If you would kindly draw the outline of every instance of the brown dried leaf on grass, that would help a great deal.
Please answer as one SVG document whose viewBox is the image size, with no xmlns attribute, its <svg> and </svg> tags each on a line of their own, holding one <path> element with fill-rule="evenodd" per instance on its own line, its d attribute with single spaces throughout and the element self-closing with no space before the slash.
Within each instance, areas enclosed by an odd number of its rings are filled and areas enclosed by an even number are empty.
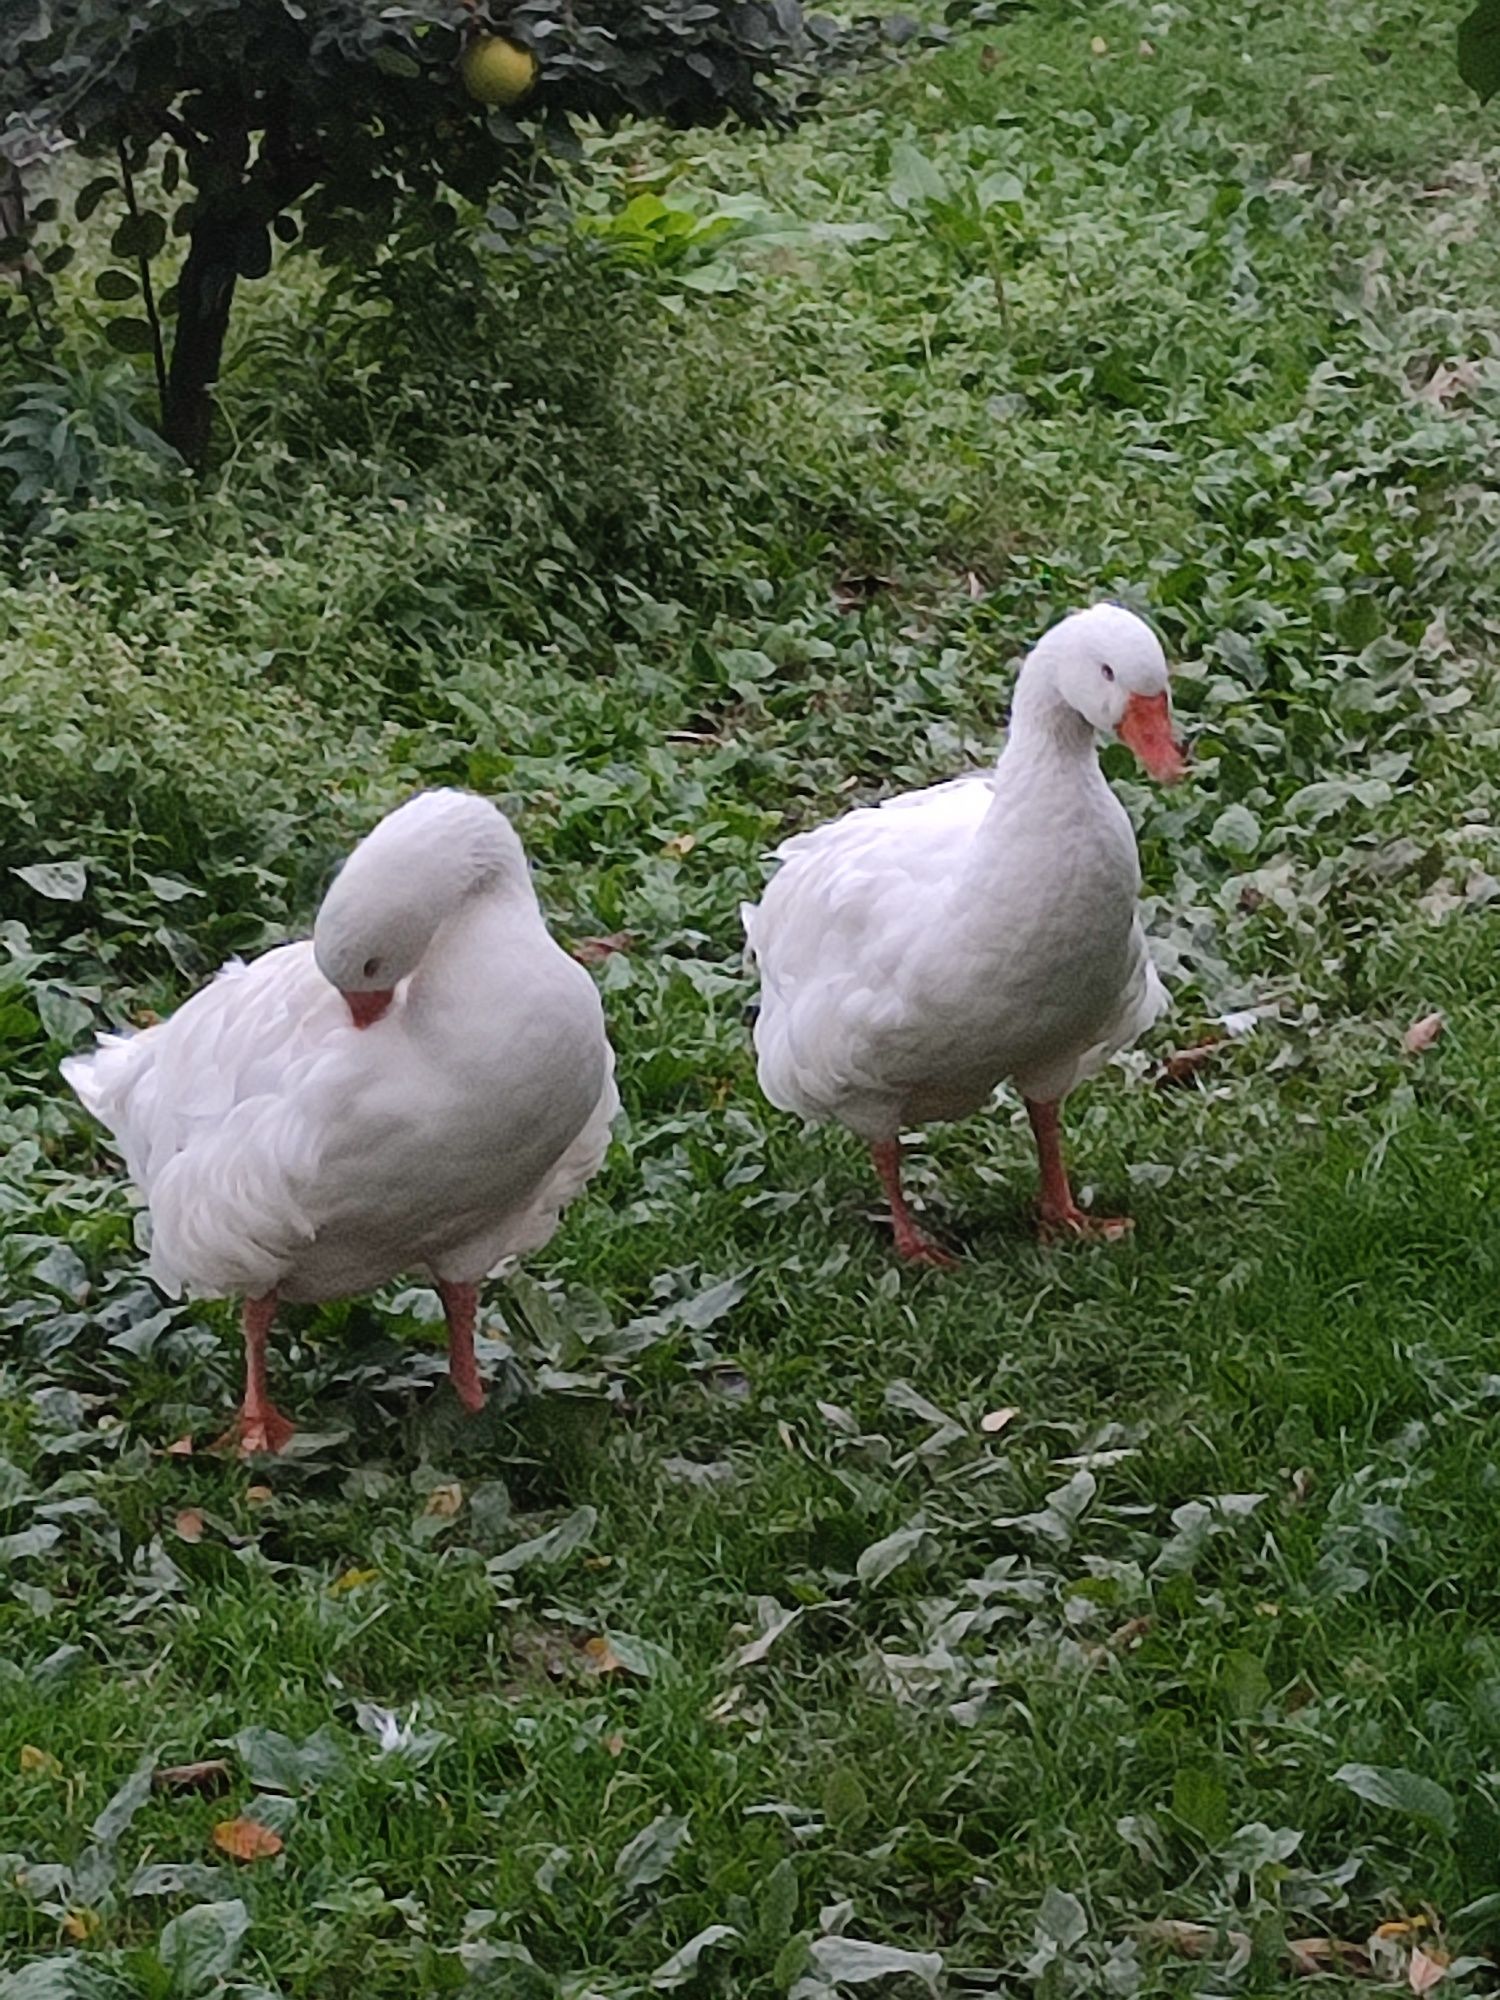
<svg viewBox="0 0 1500 2000">
<path fill-rule="evenodd" d="M 170 1793 L 193 1792 L 206 1796 L 216 1796 L 228 1789 L 231 1778 L 230 1766 L 225 1759 L 209 1759 L 177 1766 L 157 1769 L 152 1776 L 153 1789 Z"/>
<path fill-rule="evenodd" d="M 1159 1088 L 1185 1085 L 1192 1081 L 1201 1070 L 1221 1053 L 1224 1045 L 1221 1038 L 1213 1038 L 1189 1047 L 1174 1051 L 1163 1060 L 1155 1080 Z"/>
<path fill-rule="evenodd" d="M 1143 1615 L 1131 1619 L 1111 1633 L 1105 1643 L 1110 1650 L 1117 1653 L 1123 1653 L 1135 1650 L 1154 1627 L 1156 1621 L 1153 1616 Z"/>
<path fill-rule="evenodd" d="M 1287 1941 L 1288 1966 L 1296 1975 L 1309 1977 L 1338 1972 L 1357 1977 L 1369 1976 L 1373 1969 L 1369 1954 L 1363 1947 L 1344 1940 L 1318 1937 Z"/>
<path fill-rule="evenodd" d="M 622 931 L 611 934 L 575 939 L 569 948 L 572 956 L 587 967 L 601 964 L 615 954 L 628 954 L 636 940 L 633 934 Z"/>
<path fill-rule="evenodd" d="M 1444 410 L 1478 386 L 1482 379 L 1482 370 L 1473 362 L 1461 361 L 1455 365 L 1438 363 L 1426 381 L 1414 391 L 1416 400 Z"/>
<path fill-rule="evenodd" d="M 1442 1035 L 1445 1025 L 1445 1017 L 1439 1010 L 1413 1021 L 1403 1037 L 1403 1049 L 1408 1054 L 1420 1054 L 1431 1048 Z"/>
<path fill-rule="evenodd" d="M 1376 1979 L 1385 1987 L 1393 1976 L 1390 1955 L 1397 1933 L 1410 1934 L 1413 1924 L 1381 1925 L 1367 1946 L 1339 1938 L 1311 1937 L 1286 1941 L 1287 1967 L 1295 1976 L 1309 1978 L 1341 1975 L 1347 1978 Z M 1248 1934 L 1189 1921 L 1162 1920 L 1147 1927 L 1147 1938 L 1183 1956 L 1198 1960 L 1220 1951 L 1236 1958 L 1248 1958 L 1252 1946 Z M 1405 1967 L 1407 1985 L 1416 1994 L 1430 1993 L 1447 1977 L 1448 1959 L 1435 1947 L 1414 1946 Z"/>
<path fill-rule="evenodd" d="M 1413 1993 L 1422 1994 L 1430 1992 L 1447 1976 L 1447 1963 L 1440 1955 L 1428 1952 L 1419 1946 L 1414 1948 L 1408 1970 L 1408 1982 Z"/>
<path fill-rule="evenodd" d="M 197 1543 L 202 1540 L 205 1526 L 204 1516 L 201 1510 L 196 1508 L 181 1510 L 175 1517 L 174 1526 L 175 1532 L 179 1538 L 188 1543 Z"/>
<path fill-rule="evenodd" d="M 240 1817 L 216 1824 L 211 1837 L 215 1846 L 235 1860 L 247 1862 L 273 1858 L 283 1850 L 284 1842 L 281 1836 L 270 1828 L 250 1819 Z"/>
<path fill-rule="evenodd" d="M 1233 1951 L 1250 1950 L 1251 1942 L 1248 1934 L 1234 1930 L 1222 1931 L 1213 1926 L 1188 1920 L 1158 1919 L 1145 1926 L 1144 1934 L 1150 1942 L 1162 1945 L 1184 1957 L 1201 1960 L 1219 1943 Z"/>
</svg>

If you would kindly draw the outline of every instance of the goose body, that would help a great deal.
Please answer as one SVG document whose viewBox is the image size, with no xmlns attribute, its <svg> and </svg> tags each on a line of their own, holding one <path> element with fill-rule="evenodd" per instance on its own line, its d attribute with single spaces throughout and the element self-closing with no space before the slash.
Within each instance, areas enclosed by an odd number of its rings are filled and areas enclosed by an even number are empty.
<svg viewBox="0 0 1500 2000">
<path fill-rule="evenodd" d="M 755 1038 L 761 1087 L 774 1105 L 813 1120 L 840 1121 L 872 1145 L 887 1183 L 902 1127 L 969 1115 L 1009 1080 L 1046 1121 L 1065 1094 L 1148 1026 L 1167 1002 L 1138 918 L 1139 867 L 1132 825 L 1099 769 L 1095 731 L 1103 725 L 1120 729 L 1158 776 L 1171 779 L 1180 767 L 1167 708 L 1165 662 L 1150 628 L 1118 606 L 1100 606 L 1055 626 L 1022 669 L 1009 739 L 994 770 L 902 795 L 786 841 L 761 903 L 744 911 L 748 947 L 762 980 Z M 1083 1226 L 1069 1194 L 1056 1221 Z M 909 1255 L 934 1250 L 912 1231 Z"/>
<path fill-rule="evenodd" d="M 275 948 L 247 964 L 233 963 L 167 1020 L 134 1036 L 103 1036 L 97 1053 L 65 1062 L 63 1072 L 87 1109 L 110 1129 L 151 1210 L 153 1275 L 167 1292 L 307 1302 L 367 1291 L 406 1271 L 427 1268 L 463 1316 L 482 1277 L 549 1240 L 565 1207 L 603 1162 L 617 1105 L 610 1046 L 593 980 L 549 935 L 516 834 L 494 806 L 469 794 L 424 793 L 385 819 L 351 857 L 324 901 L 313 940 Z"/>
</svg>

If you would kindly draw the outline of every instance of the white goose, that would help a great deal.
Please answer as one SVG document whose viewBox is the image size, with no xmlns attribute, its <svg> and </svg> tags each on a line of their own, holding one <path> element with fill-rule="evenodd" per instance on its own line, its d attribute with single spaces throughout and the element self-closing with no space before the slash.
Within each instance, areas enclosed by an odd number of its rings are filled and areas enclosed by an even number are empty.
<svg viewBox="0 0 1500 2000">
<path fill-rule="evenodd" d="M 1009 1079 L 1024 1097 L 1039 1152 L 1043 1231 L 1116 1237 L 1129 1223 L 1085 1215 L 1072 1199 L 1059 1138 L 1059 1101 L 1114 1051 L 1134 1039 L 1167 1004 L 1136 913 L 1140 873 L 1131 822 L 1099 770 L 1095 731 L 1116 733 L 1157 780 L 1176 781 L 1184 765 L 1172 733 L 1166 658 L 1144 621 L 1117 605 L 1101 604 L 1063 619 L 1036 644 L 1018 678 L 1007 742 L 994 770 L 897 797 L 786 841 L 762 902 L 741 912 L 762 989 L 755 1034 L 760 1084 L 773 1105 L 815 1121 L 839 1120 L 868 1142 L 890 1204 L 897 1252 L 906 1259 L 945 1266 L 954 1261 L 915 1225 L 902 1194 L 899 1133 L 904 1126 L 968 1115 Z"/>
<path fill-rule="evenodd" d="M 236 1433 L 243 1451 L 279 1451 L 293 1431 L 268 1394 L 265 1343 L 278 1301 L 316 1301 L 368 1290 L 417 1265 L 434 1274 L 448 1323 L 450 1379 L 471 1411 L 485 1401 L 473 1348 L 479 1281 L 507 1259 L 540 1247 L 604 1157 L 618 1101 L 600 1001 L 591 978 L 548 934 L 518 836 L 494 805 L 469 793 L 424 792 L 387 816 L 353 852 L 321 904 L 312 938 L 227 967 L 169 1019 L 137 1035 L 103 1035 L 96 1054 L 68 1059 L 62 1071 L 88 1110 L 110 1129 L 151 1208 L 153 1276 L 171 1295 L 242 1296 L 248 1379 Z"/>
</svg>

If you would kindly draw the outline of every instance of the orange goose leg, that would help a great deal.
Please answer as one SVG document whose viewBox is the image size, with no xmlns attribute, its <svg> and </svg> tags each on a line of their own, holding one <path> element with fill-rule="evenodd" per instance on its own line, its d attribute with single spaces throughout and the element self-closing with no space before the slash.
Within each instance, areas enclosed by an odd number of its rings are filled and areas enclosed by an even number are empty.
<svg viewBox="0 0 1500 2000">
<path fill-rule="evenodd" d="M 896 1253 L 905 1261 L 934 1268 L 948 1269 L 957 1267 L 958 1260 L 920 1229 L 912 1216 L 905 1199 L 901 1181 L 901 1148 L 899 1139 L 872 1143 L 870 1149 L 873 1161 L 889 1202 Z"/>
<path fill-rule="evenodd" d="M 1078 1209 L 1073 1199 L 1061 1148 L 1059 1106 L 1058 1100 L 1038 1101 L 1026 1099 L 1026 1108 L 1037 1146 L 1041 1177 L 1041 1197 L 1039 1207 L 1040 1233 L 1044 1242 L 1063 1236 L 1085 1239 L 1113 1241 L 1122 1238 L 1134 1225 L 1129 1217 L 1097 1217 Z"/>
<path fill-rule="evenodd" d="M 241 1311 L 246 1354 L 246 1384 L 241 1411 L 221 1442 L 238 1450 L 241 1456 L 281 1452 L 295 1432 L 295 1425 L 276 1408 L 269 1395 L 266 1355 L 267 1337 L 277 1309 L 277 1296 L 274 1290 L 261 1298 L 245 1300 Z"/>
<path fill-rule="evenodd" d="M 475 1356 L 474 1339 L 478 1311 L 479 1287 L 473 1284 L 459 1284 L 438 1280 L 437 1287 L 444 1309 L 449 1334 L 449 1374 L 455 1393 L 465 1409 L 475 1414 L 484 1407 L 486 1399 Z"/>
</svg>

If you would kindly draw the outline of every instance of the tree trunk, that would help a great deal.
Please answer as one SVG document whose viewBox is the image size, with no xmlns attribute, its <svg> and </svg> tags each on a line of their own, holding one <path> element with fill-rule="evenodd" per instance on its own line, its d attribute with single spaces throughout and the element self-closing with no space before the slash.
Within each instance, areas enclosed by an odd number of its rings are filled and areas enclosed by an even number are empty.
<svg viewBox="0 0 1500 2000">
<path fill-rule="evenodd" d="M 0 241 L 10 238 L 18 239 L 24 236 L 26 225 L 24 190 L 20 169 L 4 157 L 0 157 Z M 0 273 L 18 276 L 24 267 L 24 260 L 9 261 L 0 256 Z"/>
<path fill-rule="evenodd" d="M 215 414 L 214 396 L 238 274 L 238 232 L 235 223 L 216 219 L 193 228 L 188 256 L 179 277 L 176 327 L 168 376 L 164 430 L 167 440 L 196 472 L 204 471 Z"/>
</svg>

